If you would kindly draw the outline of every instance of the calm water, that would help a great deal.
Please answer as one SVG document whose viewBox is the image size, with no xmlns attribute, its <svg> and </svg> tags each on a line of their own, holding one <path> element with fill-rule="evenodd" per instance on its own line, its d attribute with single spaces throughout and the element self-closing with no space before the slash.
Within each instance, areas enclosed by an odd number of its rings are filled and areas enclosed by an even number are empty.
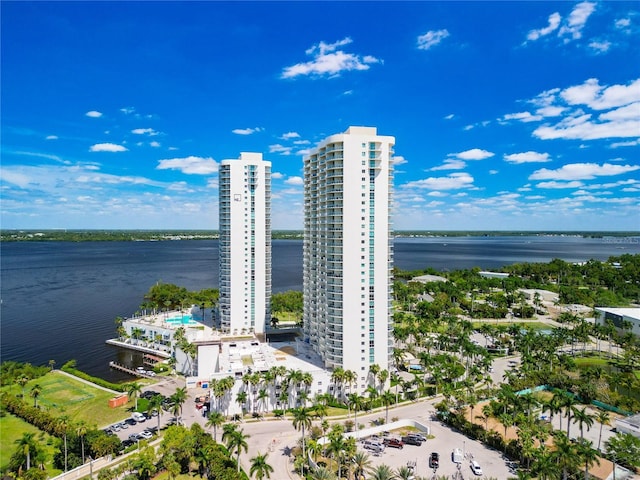
<svg viewBox="0 0 640 480">
<path fill-rule="evenodd" d="M 52 358 L 60 365 L 70 359 L 76 359 L 80 368 L 94 375 L 115 380 L 122 378 L 108 368 L 108 362 L 115 359 L 129 363 L 132 354 L 104 344 L 105 340 L 114 336 L 116 316 L 127 316 L 136 311 L 149 287 L 156 282 L 172 283 L 194 290 L 218 286 L 218 242 L 204 241 L 129 242 L 93 242 L 77 243 L 55 242 L 31 243 L 6 243 L 1 245 L 1 360 L 27 361 L 37 364 L 46 364 Z M 570 262 L 592 259 L 604 260 L 613 255 L 640 253 L 639 239 L 612 241 L 574 237 L 439 237 L 395 240 L 395 265 L 405 271 L 430 267 L 441 271 L 476 267 L 490 269 L 521 262 L 547 262 L 557 257 Z M 273 242 L 273 287 L 276 292 L 302 288 L 302 241 L 278 240 Z"/>
</svg>

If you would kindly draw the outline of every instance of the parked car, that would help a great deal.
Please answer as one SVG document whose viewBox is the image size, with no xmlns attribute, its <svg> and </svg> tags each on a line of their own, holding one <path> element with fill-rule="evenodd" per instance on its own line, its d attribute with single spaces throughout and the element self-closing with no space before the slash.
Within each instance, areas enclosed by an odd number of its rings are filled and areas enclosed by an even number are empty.
<svg viewBox="0 0 640 480">
<path fill-rule="evenodd" d="M 405 436 L 401 438 L 401 439 L 404 444 L 411 445 L 420 446 L 422 445 L 422 441 L 417 438 L 409 436 Z"/>
<path fill-rule="evenodd" d="M 139 412 L 134 412 L 131 414 L 131 418 L 135 421 L 139 423 L 141 423 L 145 421 L 146 419 L 145 415 Z"/>
<path fill-rule="evenodd" d="M 422 442 L 426 441 L 427 439 L 423 434 L 419 433 L 411 433 L 407 435 L 407 436 L 415 438 L 421 441 Z"/>
<path fill-rule="evenodd" d="M 153 436 L 154 435 L 150 432 L 146 430 L 144 430 L 138 434 L 138 437 L 141 439 L 151 439 Z"/>
<path fill-rule="evenodd" d="M 472 471 L 474 474 L 479 476 L 483 475 L 483 472 L 481 467 L 477 461 L 473 460 L 472 460 L 470 464 L 470 467 Z"/>
<path fill-rule="evenodd" d="M 372 442 L 365 442 L 363 446 L 365 449 L 369 450 L 374 453 L 381 453 L 383 452 L 385 447 L 383 444 Z"/>
<path fill-rule="evenodd" d="M 393 438 L 385 438 L 383 441 L 383 445 L 387 447 L 402 449 L 404 445 L 404 443 L 400 440 Z"/>
<path fill-rule="evenodd" d="M 130 441 L 134 442 L 138 440 L 138 434 L 130 434 L 128 438 Z"/>
<path fill-rule="evenodd" d="M 115 424 L 111 426 L 111 430 L 114 432 L 117 432 L 121 430 L 121 425 L 119 424 Z"/>
<path fill-rule="evenodd" d="M 429 461 L 429 467 L 435 469 L 439 468 L 439 455 L 437 452 L 433 452 L 430 454 Z"/>
<path fill-rule="evenodd" d="M 129 425 L 136 425 L 137 421 L 132 418 L 128 418 L 122 423 L 125 423 Z"/>
</svg>

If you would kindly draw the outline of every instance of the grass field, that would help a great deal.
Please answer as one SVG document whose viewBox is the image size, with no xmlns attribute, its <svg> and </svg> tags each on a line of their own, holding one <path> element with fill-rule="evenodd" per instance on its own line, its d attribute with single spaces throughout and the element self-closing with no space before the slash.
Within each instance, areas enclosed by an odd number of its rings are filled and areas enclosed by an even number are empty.
<svg viewBox="0 0 640 480">
<path fill-rule="evenodd" d="M 0 418 L 0 471 L 4 471 L 12 455 L 16 448 L 15 441 L 21 438 L 23 434 L 32 432 L 36 434 L 36 438 L 41 446 L 44 448 L 47 454 L 47 471 L 49 478 L 62 472 L 51 468 L 51 462 L 54 451 L 53 444 L 53 437 L 41 431 L 19 418 L 8 413 Z"/>
<path fill-rule="evenodd" d="M 133 401 L 120 408 L 109 408 L 108 401 L 114 394 L 89 385 L 55 371 L 48 373 L 42 377 L 30 381 L 25 387 L 25 400 L 33 403 L 33 399 L 29 397 L 29 393 L 34 385 L 38 384 L 42 390 L 38 400 L 38 405 L 49 410 L 54 416 L 67 415 L 73 421 L 84 421 L 88 424 L 99 428 L 123 419 L 129 416 L 128 410 L 133 408 Z M 21 389 L 18 385 L 7 387 L 14 394 L 20 393 Z"/>
</svg>

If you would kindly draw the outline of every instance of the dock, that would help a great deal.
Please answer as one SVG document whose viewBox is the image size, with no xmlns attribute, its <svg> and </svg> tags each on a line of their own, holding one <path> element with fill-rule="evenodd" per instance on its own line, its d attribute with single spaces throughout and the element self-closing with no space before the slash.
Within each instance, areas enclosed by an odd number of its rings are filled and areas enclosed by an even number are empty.
<svg viewBox="0 0 640 480">
<path fill-rule="evenodd" d="M 115 361 L 111 361 L 110 363 L 109 361 L 109 367 L 129 374 L 133 376 L 135 376 L 145 378 L 155 378 L 151 376 L 132 369 L 116 362 Z"/>
</svg>

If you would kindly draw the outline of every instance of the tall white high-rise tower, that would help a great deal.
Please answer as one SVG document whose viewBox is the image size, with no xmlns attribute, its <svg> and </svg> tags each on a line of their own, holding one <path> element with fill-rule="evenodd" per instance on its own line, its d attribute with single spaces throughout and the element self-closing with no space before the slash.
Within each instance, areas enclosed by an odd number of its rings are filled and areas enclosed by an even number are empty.
<svg viewBox="0 0 640 480">
<path fill-rule="evenodd" d="M 375 127 L 352 127 L 345 132 L 328 137 L 304 159 L 304 337 L 321 356 L 327 368 L 341 367 L 357 374 L 357 391 L 365 390 L 369 366 L 376 363 L 383 369 L 388 369 L 391 346 L 391 320 L 392 312 L 391 295 L 393 258 L 390 214 L 393 190 L 392 159 L 395 137 L 378 135 Z"/>
<path fill-rule="evenodd" d="M 238 160 L 222 160 L 219 171 L 219 281 L 220 293 L 219 306 L 221 329 L 232 334 L 251 333 L 262 334 L 265 330 L 265 324 L 270 321 L 271 277 L 271 230 L 270 207 L 271 185 L 271 163 L 262 159 L 262 154 L 242 152 Z"/>
</svg>

